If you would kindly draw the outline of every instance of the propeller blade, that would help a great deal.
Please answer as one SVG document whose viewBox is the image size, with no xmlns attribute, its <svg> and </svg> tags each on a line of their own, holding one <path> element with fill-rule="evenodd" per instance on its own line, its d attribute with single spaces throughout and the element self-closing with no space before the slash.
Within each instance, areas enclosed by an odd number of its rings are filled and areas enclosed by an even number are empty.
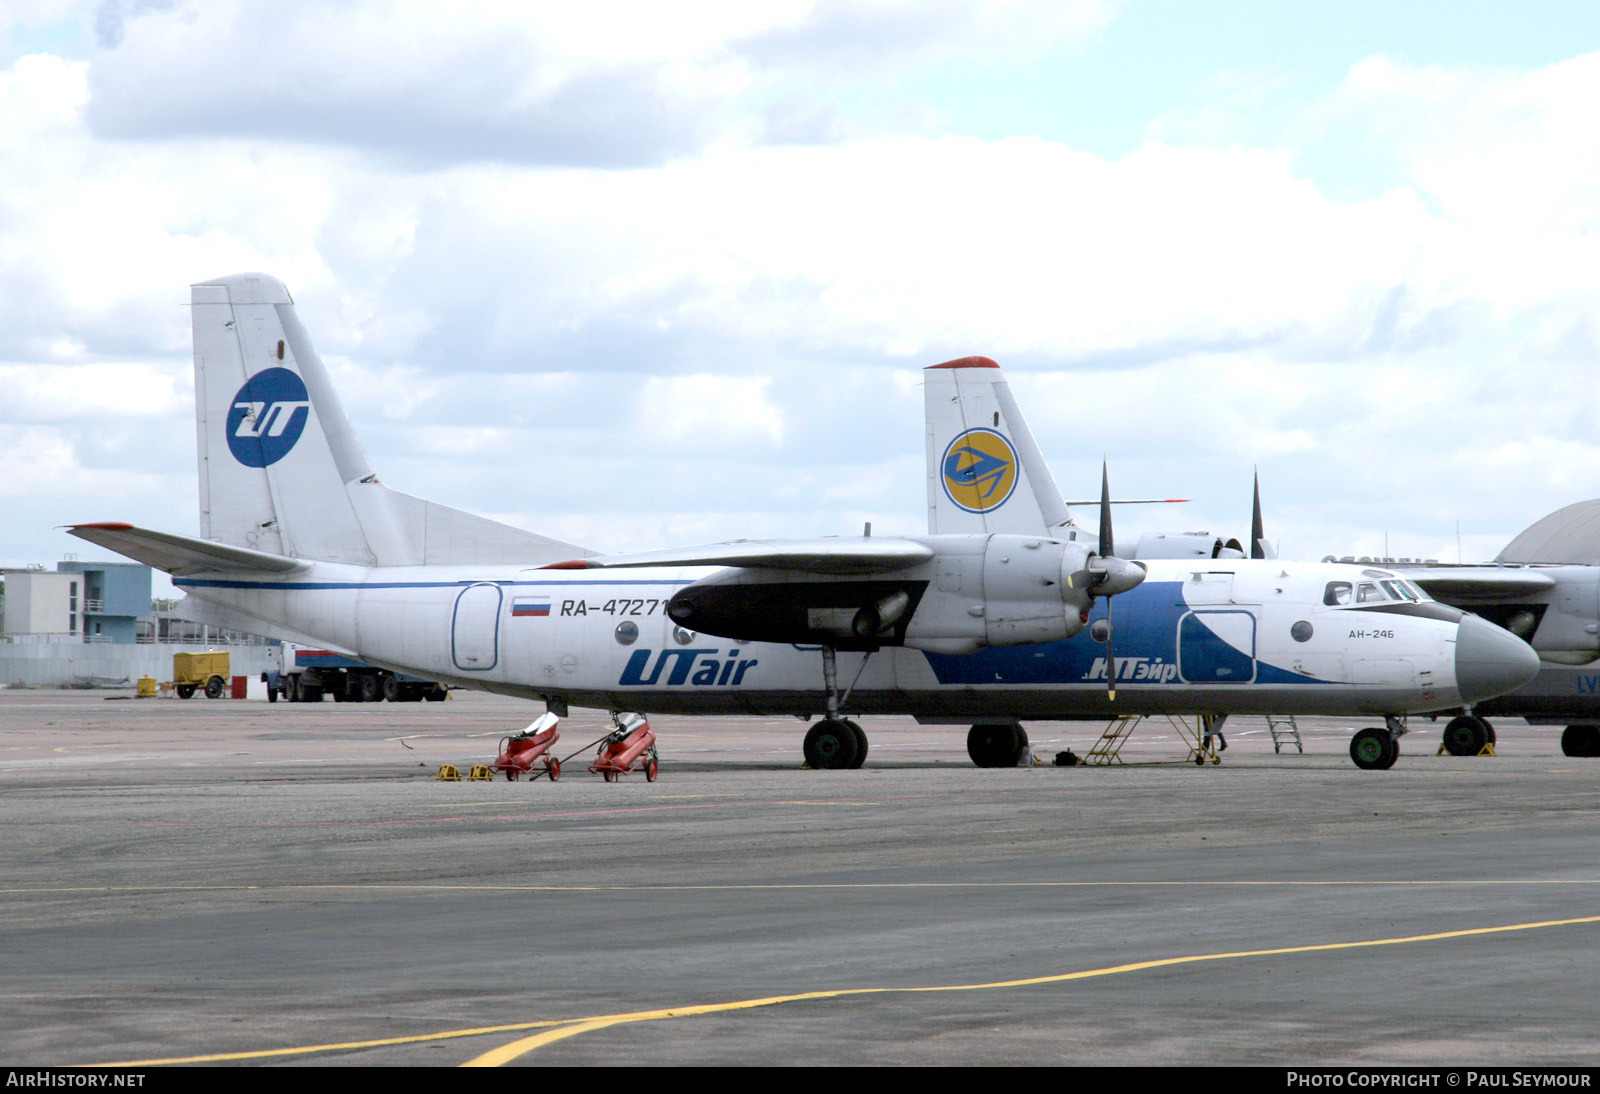
<svg viewBox="0 0 1600 1094">
<path fill-rule="evenodd" d="M 1099 537 L 1099 554 L 1103 556 L 1112 556 L 1115 552 L 1112 523 L 1112 509 L 1108 475 L 1108 462 L 1103 458 L 1102 471 L 1102 490 L 1100 508 Z"/>
<path fill-rule="evenodd" d="M 1266 558 L 1264 527 L 1259 487 L 1259 470 L 1257 468 L 1254 478 L 1254 490 L 1251 535 L 1250 559 L 1262 559 Z"/>
<path fill-rule="evenodd" d="M 1107 692 L 1108 702 L 1115 702 L 1117 672 L 1114 651 L 1115 628 L 1112 622 L 1112 614 L 1114 597 L 1106 597 L 1106 619 L 1107 625 L 1106 646 L 1107 680 L 1108 685 Z"/>
</svg>

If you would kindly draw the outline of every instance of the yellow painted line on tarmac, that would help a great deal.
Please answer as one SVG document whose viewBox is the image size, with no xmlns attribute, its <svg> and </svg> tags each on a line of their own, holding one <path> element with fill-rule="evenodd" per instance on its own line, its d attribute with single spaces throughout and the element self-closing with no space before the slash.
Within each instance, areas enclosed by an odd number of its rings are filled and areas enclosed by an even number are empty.
<svg viewBox="0 0 1600 1094">
<path fill-rule="evenodd" d="M 409 1036 L 239 1052 L 108 1062 L 82 1066 L 121 1068 L 266 1059 L 421 1043 L 538 1029 L 545 1031 L 517 1040 L 468 1060 L 463 1066 L 499 1066 L 550 1043 L 614 1025 L 746 1010 L 795 1002 L 880 994 L 904 994 L 995 990 L 1069 982 L 1173 966 L 1236 959 L 1381 947 L 1567 926 L 1600 923 L 1600 916 L 1523 923 L 1381 939 L 1169 957 L 1088 970 L 993 982 L 936 986 L 843 988 L 579 1018 L 557 1019 L 443 1031 Z"/>
<path fill-rule="evenodd" d="M 995 990 L 1066 982 L 1188 964 L 1248 958 L 1379 947 L 1584 924 L 1600 923 L 1600 916 L 1544 921 L 1381 939 L 1173 957 L 1060 974 L 985 983 L 935 986 L 839 989 L 638 1012 L 573 1020 L 568 1024 L 511 1043 L 475 1057 L 461 1066 L 492 1067 L 503 1065 L 545 1045 L 580 1034 L 614 1025 L 735 1011 L 794 1002 L 876 994 L 901 994 Z"/>
<path fill-rule="evenodd" d="M 520 1023 L 438 1032 L 400 1037 L 289 1047 L 277 1049 L 99 1063 L 81 1066 L 101 1068 L 125 1068 L 267 1059 L 327 1052 L 347 1051 L 455 1039 L 562 1025 L 571 1020 L 557 1020 Z"/>
</svg>

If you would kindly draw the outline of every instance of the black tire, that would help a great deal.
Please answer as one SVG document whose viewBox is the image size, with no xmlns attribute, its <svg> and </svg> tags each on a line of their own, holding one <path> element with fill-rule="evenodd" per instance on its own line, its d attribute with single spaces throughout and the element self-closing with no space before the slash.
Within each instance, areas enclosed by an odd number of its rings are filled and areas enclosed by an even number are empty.
<svg viewBox="0 0 1600 1094">
<path fill-rule="evenodd" d="M 189 699 L 193 697 L 196 691 L 195 685 L 189 684 L 182 684 L 175 686 L 179 699 Z"/>
<path fill-rule="evenodd" d="M 1451 756 L 1477 756 L 1490 741 L 1488 724 L 1476 716 L 1464 715 L 1452 719 L 1445 727 L 1443 733 L 1443 746 Z"/>
<path fill-rule="evenodd" d="M 804 740 L 803 750 L 806 763 L 813 769 L 848 769 L 854 765 L 858 750 L 857 739 L 848 722 L 841 720 L 824 719 L 811 727 Z"/>
<path fill-rule="evenodd" d="M 1563 754 L 1569 757 L 1592 758 L 1600 754 L 1600 726 L 1582 724 L 1567 726 L 1562 735 L 1561 744 Z"/>
<path fill-rule="evenodd" d="M 383 697 L 383 683 L 376 675 L 364 673 L 358 677 L 355 690 L 358 702 L 379 702 Z"/>
<path fill-rule="evenodd" d="M 224 693 L 225 687 L 223 679 L 219 676 L 213 676 L 207 680 L 204 690 L 205 696 L 209 699 L 220 699 Z"/>
<path fill-rule="evenodd" d="M 269 684 L 267 690 L 267 698 L 270 704 L 278 701 L 279 695 L 279 689 Z"/>
<path fill-rule="evenodd" d="M 1398 755 L 1398 744 L 1386 728 L 1366 728 L 1357 732 L 1352 739 L 1350 746 L 1350 754 L 1353 761 L 1359 768 L 1370 770 L 1384 770 L 1392 767 Z"/>
<path fill-rule="evenodd" d="M 429 702 L 443 701 L 448 697 L 448 693 L 446 689 L 440 685 L 434 684 L 422 697 Z"/>
<path fill-rule="evenodd" d="M 1013 724 L 996 723 L 973 725 L 969 731 L 967 745 L 969 756 L 978 767 L 1016 767 L 1023 749 L 1027 746 L 1028 738 L 1021 726 Z"/>
<path fill-rule="evenodd" d="M 845 723 L 852 731 L 856 739 L 857 749 L 856 758 L 851 765 L 851 769 L 858 769 L 862 767 L 867 757 L 869 744 L 867 736 L 862 728 L 852 720 L 846 719 Z"/>
<path fill-rule="evenodd" d="M 302 685 L 301 690 L 301 698 L 303 702 L 310 703 L 320 703 L 323 698 L 323 688 L 320 686 Z"/>
<path fill-rule="evenodd" d="M 381 681 L 382 698 L 389 702 L 401 702 L 405 700 L 405 687 L 393 674 L 385 674 Z"/>
</svg>

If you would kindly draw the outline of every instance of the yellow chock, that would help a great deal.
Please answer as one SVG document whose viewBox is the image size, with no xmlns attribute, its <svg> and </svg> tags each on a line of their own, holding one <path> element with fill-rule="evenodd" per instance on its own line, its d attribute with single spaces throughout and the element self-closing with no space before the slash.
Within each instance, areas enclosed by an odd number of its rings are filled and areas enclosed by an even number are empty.
<svg viewBox="0 0 1600 1094">
<path fill-rule="evenodd" d="M 487 765 L 481 764 L 476 764 L 471 766 L 468 777 L 469 781 L 492 781 L 494 776 Z"/>
<path fill-rule="evenodd" d="M 459 770 L 455 765 L 449 764 L 445 764 L 440 767 L 436 776 L 436 781 L 461 781 L 461 776 Z"/>
</svg>

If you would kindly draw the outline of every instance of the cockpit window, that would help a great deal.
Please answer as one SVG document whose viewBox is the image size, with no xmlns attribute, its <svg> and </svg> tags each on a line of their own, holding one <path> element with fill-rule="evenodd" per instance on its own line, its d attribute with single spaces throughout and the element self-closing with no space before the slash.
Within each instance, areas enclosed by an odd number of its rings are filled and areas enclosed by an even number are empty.
<svg viewBox="0 0 1600 1094">
<path fill-rule="evenodd" d="M 1333 581 L 1328 583 L 1325 590 L 1324 601 L 1325 605 L 1334 606 L 1340 606 L 1350 603 L 1352 595 L 1352 586 L 1350 582 L 1342 581 Z"/>
<path fill-rule="evenodd" d="M 1374 583 L 1368 582 L 1361 582 L 1357 591 L 1357 603 L 1372 603 L 1383 602 L 1385 599 L 1384 595 Z"/>
<path fill-rule="evenodd" d="M 1405 587 L 1411 591 L 1419 602 L 1427 602 L 1433 599 L 1428 593 L 1415 583 L 1410 581 L 1404 582 Z"/>
<path fill-rule="evenodd" d="M 1379 583 L 1391 599 L 1401 601 L 1416 601 L 1421 598 L 1414 595 L 1407 583 L 1397 580 L 1386 580 Z"/>
</svg>

